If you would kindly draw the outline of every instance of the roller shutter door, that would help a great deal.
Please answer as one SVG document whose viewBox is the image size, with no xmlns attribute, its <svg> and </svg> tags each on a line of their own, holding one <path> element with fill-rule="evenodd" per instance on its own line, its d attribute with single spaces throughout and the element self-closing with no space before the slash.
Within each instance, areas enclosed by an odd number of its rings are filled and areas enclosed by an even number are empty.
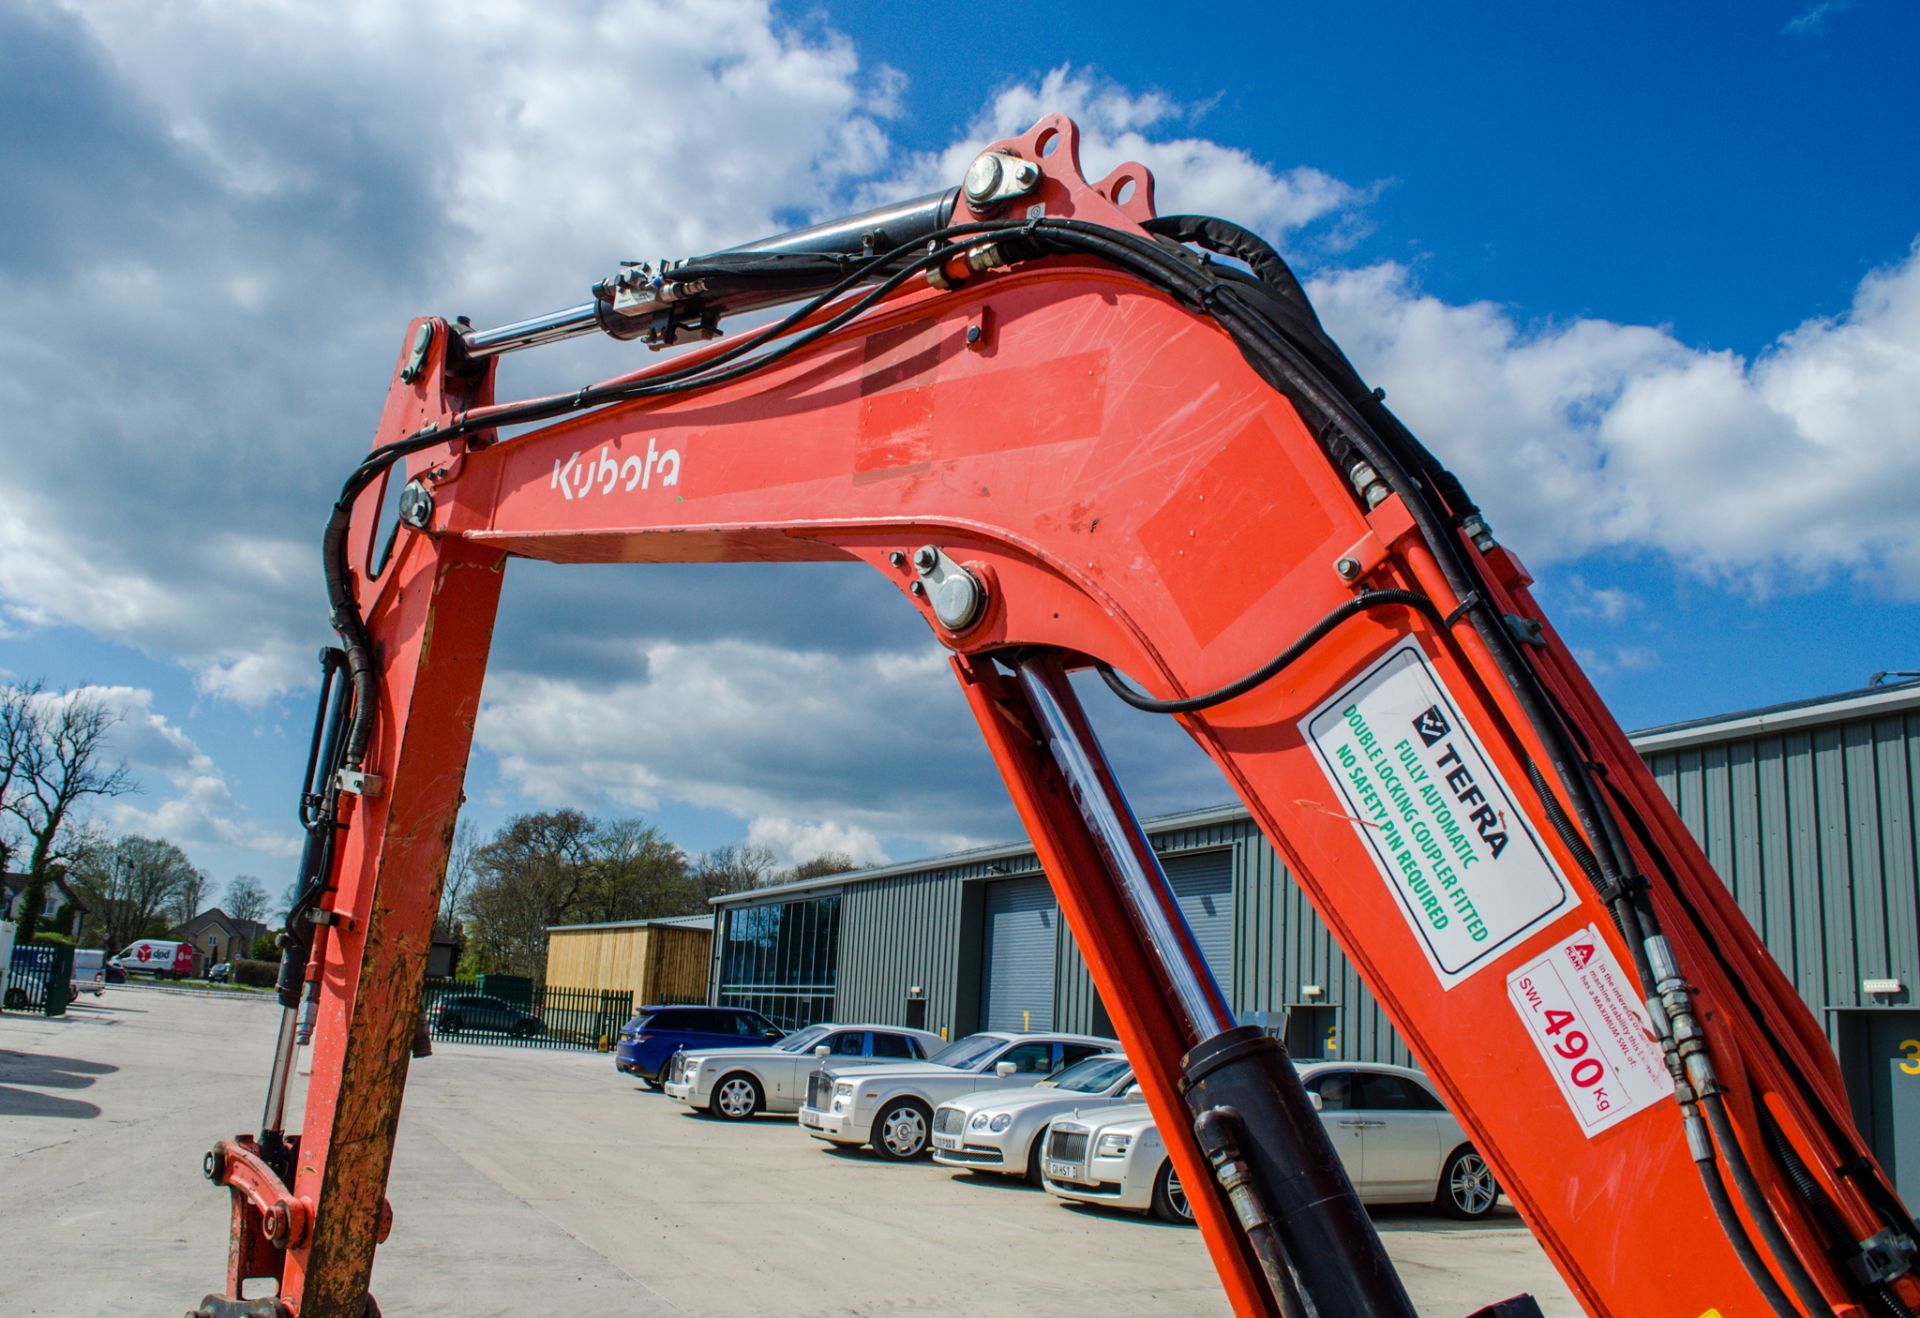
<svg viewBox="0 0 1920 1318">
<path fill-rule="evenodd" d="M 992 1030 L 1051 1030 L 1053 1013 L 1057 907 L 1045 877 L 993 882 L 985 891 L 980 1028 Z"/>
<path fill-rule="evenodd" d="M 1232 852 L 1226 849 L 1163 858 L 1163 864 L 1180 907 L 1220 987 L 1231 1001 L 1233 988 L 1232 967 L 1233 941 Z"/>
</svg>

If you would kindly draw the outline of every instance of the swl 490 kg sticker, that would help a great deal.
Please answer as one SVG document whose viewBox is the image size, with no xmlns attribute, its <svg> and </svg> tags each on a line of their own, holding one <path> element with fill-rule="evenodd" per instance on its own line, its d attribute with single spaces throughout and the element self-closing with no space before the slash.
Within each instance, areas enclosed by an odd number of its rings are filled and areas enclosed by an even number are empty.
<svg viewBox="0 0 1920 1318">
<path fill-rule="evenodd" d="M 1516 943 L 1569 905 L 1573 899 L 1554 864 L 1417 645 L 1408 642 L 1390 652 L 1359 679 L 1317 708 L 1300 725 L 1367 852 L 1387 884 L 1443 986 L 1449 988 L 1483 969 L 1504 948 Z"/>
</svg>

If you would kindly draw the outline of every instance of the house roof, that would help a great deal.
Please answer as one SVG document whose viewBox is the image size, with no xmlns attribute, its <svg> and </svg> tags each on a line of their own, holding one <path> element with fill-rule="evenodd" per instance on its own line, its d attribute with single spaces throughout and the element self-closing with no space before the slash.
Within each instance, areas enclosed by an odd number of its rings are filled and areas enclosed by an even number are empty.
<svg viewBox="0 0 1920 1318">
<path fill-rule="evenodd" d="M 49 872 L 49 880 L 67 899 L 68 903 L 84 914 L 91 909 L 78 896 L 72 887 L 66 882 L 63 871 L 56 869 Z M 7 904 L 11 904 L 26 888 L 31 876 L 26 874 L 7 872 L 0 876 L 4 883 Z"/>
<path fill-rule="evenodd" d="M 176 938 L 188 935 L 190 931 L 199 932 L 215 924 L 219 924 L 232 939 L 250 942 L 273 932 L 268 926 L 258 921 L 242 919 L 227 914 L 223 909 L 216 906 L 206 909 L 187 921 L 175 927 L 172 932 Z"/>
</svg>

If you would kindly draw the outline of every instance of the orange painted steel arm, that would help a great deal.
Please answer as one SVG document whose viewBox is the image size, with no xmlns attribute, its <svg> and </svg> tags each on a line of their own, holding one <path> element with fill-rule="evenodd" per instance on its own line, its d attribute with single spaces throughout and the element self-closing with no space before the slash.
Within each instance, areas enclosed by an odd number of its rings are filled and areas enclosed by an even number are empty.
<svg viewBox="0 0 1920 1318">
<path fill-rule="evenodd" d="M 1056 258 L 942 289 L 907 289 L 837 334 L 746 379 L 668 401 L 619 403 L 486 447 L 459 441 L 406 460 L 435 498 L 425 529 L 402 531 L 393 561 L 376 581 L 365 571 L 378 528 L 378 489 L 360 498 L 355 587 L 381 657 L 379 721 L 368 769 L 386 781 L 385 795 L 358 801 L 342 843 L 335 927 L 324 948 L 322 1009 L 295 1191 L 315 1204 L 313 1238 L 285 1255 L 285 1307 L 310 1318 L 355 1314 L 368 1277 L 430 927 L 465 766 L 503 562 L 516 556 L 566 562 L 857 561 L 880 572 L 956 656 L 956 668 L 1184 1176 L 1235 1308 L 1256 1312 L 1264 1292 L 1202 1166 L 1176 1087 L 1180 1065 L 1164 994 L 1118 927 L 1085 846 L 990 666 L 995 650 L 1043 646 L 1112 665 L 1159 697 L 1209 690 L 1258 666 L 1362 587 L 1419 591 L 1446 614 L 1459 604 L 1398 498 L 1367 511 L 1292 407 L 1254 374 L 1220 326 L 1103 264 Z M 1593 1104 L 1584 1049 L 1530 997 L 1551 973 L 1597 1023 L 1632 1033 L 1632 952 L 1586 884 L 1525 769 L 1550 760 L 1478 637 L 1403 608 L 1371 610 L 1337 627 L 1297 663 L 1245 695 L 1180 721 L 1220 767 L 1435 1081 L 1576 1295 L 1595 1313 L 1759 1312 L 1760 1300 L 1711 1213 L 1670 1098 L 1646 1097 L 1614 1125 Z M 1537 659 L 1611 786 L 1653 822 L 1650 842 L 1632 842 L 1697 995 L 1742 1137 L 1809 1270 L 1838 1302 L 1844 1286 L 1758 1146 L 1752 1103 L 1763 1100 L 1818 1169 L 1860 1148 L 1814 1026 L 1552 633 Z M 1152 207 L 1144 170 L 1126 165 L 1095 186 L 1079 177 L 1074 126 L 1054 116 L 1003 147 L 1047 162 L 1045 210 L 1136 233 Z M 1485 874 L 1508 846 L 1535 858 L 1525 888 L 1477 890 L 1441 857 L 1408 847 L 1427 884 L 1395 878 L 1380 839 L 1413 829 L 1392 791 L 1420 763 Z M 932 543 L 988 585 L 985 615 L 957 635 L 935 618 L 910 561 Z M 436 336 L 421 381 L 395 380 L 378 443 L 474 404 L 445 392 L 445 324 L 424 321 Z M 1860 1235 L 1873 1228 L 1856 1194 L 1817 1171 Z M 1607 996 L 1609 958 L 1630 976 L 1624 1003 Z M 1404 692 L 1418 688 L 1439 722 L 1416 723 Z M 1540 617 L 1517 580 L 1502 607 Z M 1358 547 L 1365 558 L 1357 580 L 1333 566 Z M 1389 773 L 1359 764 L 1377 747 Z"/>
</svg>

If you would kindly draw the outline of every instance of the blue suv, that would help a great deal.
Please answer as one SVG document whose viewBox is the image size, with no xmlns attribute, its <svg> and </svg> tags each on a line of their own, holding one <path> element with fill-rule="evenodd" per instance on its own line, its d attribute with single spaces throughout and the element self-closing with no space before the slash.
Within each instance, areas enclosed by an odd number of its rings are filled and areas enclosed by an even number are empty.
<svg viewBox="0 0 1920 1318">
<path fill-rule="evenodd" d="M 614 1059 L 619 1072 L 638 1077 L 655 1091 L 664 1087 L 668 1062 L 680 1050 L 772 1043 L 787 1033 L 758 1012 L 741 1008 L 697 1006 L 655 1006 L 642 1007 L 621 1029 Z"/>
</svg>

